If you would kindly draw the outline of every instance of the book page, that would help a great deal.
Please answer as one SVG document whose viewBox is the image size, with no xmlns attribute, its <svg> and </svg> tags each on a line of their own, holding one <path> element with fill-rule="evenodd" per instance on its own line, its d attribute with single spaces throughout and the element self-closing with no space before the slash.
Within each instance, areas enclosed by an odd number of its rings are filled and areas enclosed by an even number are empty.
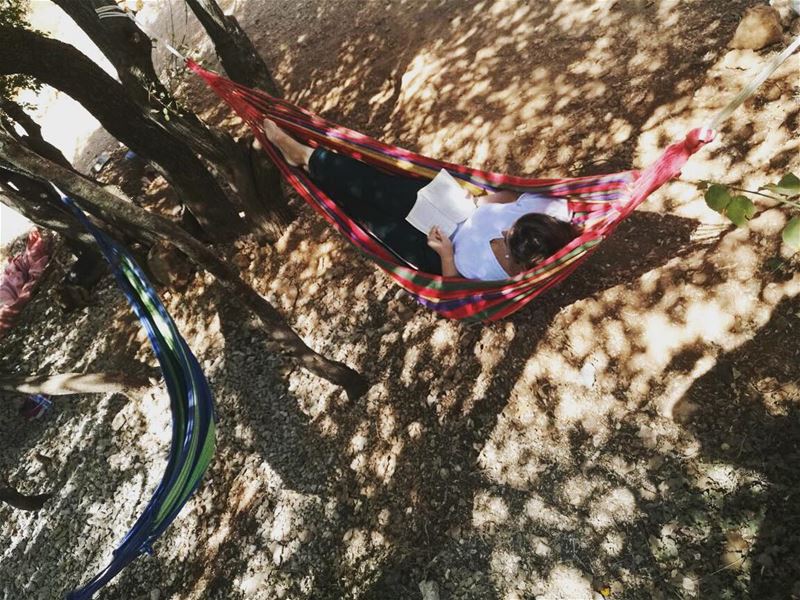
<svg viewBox="0 0 800 600">
<path fill-rule="evenodd" d="M 458 184 L 455 178 L 443 168 L 430 183 L 419 191 L 418 195 L 426 198 L 452 221 L 460 223 L 467 219 L 476 208 L 474 198 Z"/>
<path fill-rule="evenodd" d="M 457 227 L 458 223 L 451 219 L 430 202 L 426 197 L 418 197 L 417 201 L 405 219 L 412 225 L 427 236 L 433 226 L 439 226 L 443 233 L 449 237 L 454 233 Z"/>
<path fill-rule="evenodd" d="M 432 181 L 418 192 L 417 201 L 405 219 L 416 228 L 427 235 L 432 227 L 437 224 L 448 237 L 454 233 L 458 225 L 467 219 L 476 209 L 474 198 L 459 185 L 455 179 L 443 168 Z"/>
</svg>

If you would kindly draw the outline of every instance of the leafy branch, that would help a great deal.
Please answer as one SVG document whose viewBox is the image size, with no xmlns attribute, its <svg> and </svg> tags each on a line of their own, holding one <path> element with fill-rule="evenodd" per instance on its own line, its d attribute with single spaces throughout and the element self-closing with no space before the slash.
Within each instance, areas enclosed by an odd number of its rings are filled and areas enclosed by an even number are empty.
<svg viewBox="0 0 800 600">
<path fill-rule="evenodd" d="M 788 173 L 782 177 L 778 183 L 764 186 L 755 191 L 708 181 L 703 181 L 698 184 L 701 190 L 705 190 L 704 197 L 707 205 L 712 209 L 725 216 L 738 227 L 746 226 L 756 213 L 756 207 L 752 201 L 745 193 L 767 199 L 789 208 L 791 212 L 800 211 L 800 179 L 794 173 Z M 800 216 L 794 214 L 783 229 L 781 235 L 784 242 L 795 251 L 800 250 Z"/>
</svg>

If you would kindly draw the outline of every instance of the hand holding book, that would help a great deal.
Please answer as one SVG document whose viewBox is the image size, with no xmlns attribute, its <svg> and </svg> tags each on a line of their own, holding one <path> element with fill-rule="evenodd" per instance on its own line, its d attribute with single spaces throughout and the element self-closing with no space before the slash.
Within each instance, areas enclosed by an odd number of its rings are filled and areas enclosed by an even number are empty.
<svg viewBox="0 0 800 600">
<path fill-rule="evenodd" d="M 449 238 L 455 231 L 459 224 L 467 220 L 476 209 L 475 201 L 472 195 L 462 188 L 453 176 L 443 168 L 432 181 L 418 192 L 416 202 L 406 218 L 409 223 L 427 236 L 434 226 L 438 226 L 442 233 Z"/>
</svg>

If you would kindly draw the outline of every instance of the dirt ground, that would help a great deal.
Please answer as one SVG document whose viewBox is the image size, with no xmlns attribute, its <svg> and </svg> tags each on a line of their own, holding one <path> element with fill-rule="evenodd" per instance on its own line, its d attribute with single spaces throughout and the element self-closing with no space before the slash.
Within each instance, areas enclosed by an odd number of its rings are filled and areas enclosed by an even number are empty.
<svg viewBox="0 0 800 600">
<path fill-rule="evenodd" d="M 706 207 L 693 182 L 709 179 L 756 189 L 790 171 L 800 174 L 800 63 L 796 54 L 721 130 L 719 139 L 687 165 L 682 179 L 661 189 L 567 282 L 504 322 L 479 327 L 443 320 L 395 295 L 396 287 L 306 207 L 273 249 L 245 240 L 225 252 L 241 255 L 247 280 L 279 308 L 312 347 L 361 371 L 374 383 L 365 400 L 350 404 L 339 390 L 265 352 L 265 335 L 200 273 L 184 295 L 163 289 L 165 303 L 210 377 L 219 408 L 219 450 L 204 484 L 155 549 L 116 579 L 102 599 L 420 599 L 419 582 L 436 581 L 442 599 L 493 600 L 615 598 L 800 598 L 799 476 L 800 284 L 797 259 L 779 241 L 786 213 L 766 205 L 747 229 L 735 229 Z M 357 130 L 429 155 L 498 171 L 545 176 L 610 172 L 646 165 L 667 144 L 710 118 L 772 54 L 727 49 L 742 12 L 756 0 L 577 0 L 554 2 L 440 0 L 225 2 L 253 38 L 288 98 Z M 157 386 L 142 398 L 79 398 L 58 402 L 54 413 L 22 433 L 13 411 L 0 412 L 0 430 L 16 441 L 1 456 L 13 480 L 35 491 L 59 481 L 59 496 L 35 518 L 0 507 L 0 539 L 15 540 L 0 562 L 0 579 L 36 581 L 42 554 L 58 550 L 41 598 L 54 598 L 100 569 L 159 479 L 167 440 Z M 109 279 L 96 293 L 94 308 L 67 314 L 47 301 L 47 282 L 14 332 L 0 342 L 0 358 L 37 370 L 94 370 L 151 358 L 144 338 Z M 206 41 L 180 1 L 146 5 L 141 15 L 155 34 L 198 50 L 206 67 L 219 68 Z M 180 95 L 210 121 L 235 130 L 240 125 L 199 82 L 187 75 L 174 80 Z M 45 470 L 25 468 L 43 450 L 53 461 Z M 85 167 L 99 148 L 100 133 L 77 162 Z M 30 590 L 24 581 L 6 586 L 4 599 Z M 58 535 L 66 530 L 85 540 L 77 550 Z M 124 413 L 129 427 L 111 428 L 117 412 Z M 113 476 L 102 476 L 113 457 Z"/>
</svg>

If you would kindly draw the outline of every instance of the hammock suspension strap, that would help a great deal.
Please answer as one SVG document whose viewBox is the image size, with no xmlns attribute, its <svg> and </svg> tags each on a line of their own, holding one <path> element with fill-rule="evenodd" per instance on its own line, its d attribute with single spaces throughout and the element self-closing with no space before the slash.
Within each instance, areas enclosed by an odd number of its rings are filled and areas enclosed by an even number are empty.
<svg viewBox="0 0 800 600">
<path fill-rule="evenodd" d="M 706 127 L 713 130 L 717 129 L 721 123 L 725 121 L 739 106 L 755 93 L 758 89 L 783 62 L 800 47 L 800 35 L 796 39 L 779 54 L 772 58 L 754 78 L 723 108 L 709 121 Z"/>
</svg>

